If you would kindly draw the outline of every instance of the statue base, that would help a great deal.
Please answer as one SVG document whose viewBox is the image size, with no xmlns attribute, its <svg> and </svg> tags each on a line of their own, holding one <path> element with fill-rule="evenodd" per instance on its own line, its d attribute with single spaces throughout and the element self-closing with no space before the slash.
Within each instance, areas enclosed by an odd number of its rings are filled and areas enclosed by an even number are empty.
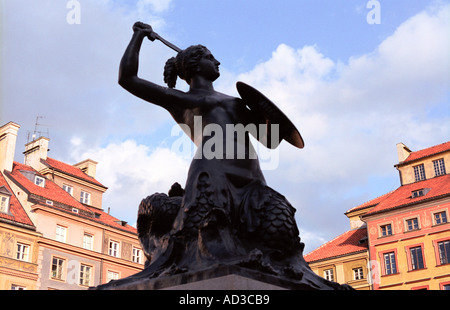
<svg viewBox="0 0 450 310">
<path fill-rule="evenodd" d="M 116 280 L 92 289 L 105 290 L 146 290 L 175 289 L 258 290 L 264 289 L 315 290 L 348 290 L 352 287 L 325 280 L 312 271 L 303 257 L 304 244 L 300 240 L 294 216 L 295 210 L 283 196 L 263 184 L 255 182 L 245 187 L 245 198 L 240 208 L 234 208 L 231 214 L 228 209 L 216 207 L 214 201 L 223 201 L 220 197 L 210 202 L 211 191 L 205 191 L 207 183 L 202 177 L 201 190 L 197 196 L 198 204 L 189 210 L 185 208 L 186 196 L 179 190 L 177 195 L 173 195 L 174 185 L 168 195 L 156 193 L 143 200 L 139 206 L 137 226 L 138 234 L 147 261 L 144 270 L 127 278 Z"/>
<path fill-rule="evenodd" d="M 107 284 L 101 285 L 92 289 L 103 290 L 317 290 L 317 288 L 304 283 L 293 281 L 255 270 L 233 265 L 228 265 L 220 264 L 206 269 L 202 270 L 157 278 L 131 279 L 127 281 L 113 281 Z"/>
</svg>

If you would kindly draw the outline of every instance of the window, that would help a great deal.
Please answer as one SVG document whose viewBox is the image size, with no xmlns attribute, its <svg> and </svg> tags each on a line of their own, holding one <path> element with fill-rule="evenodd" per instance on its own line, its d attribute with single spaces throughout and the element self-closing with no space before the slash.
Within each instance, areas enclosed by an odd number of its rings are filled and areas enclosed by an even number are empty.
<svg viewBox="0 0 450 310">
<path fill-rule="evenodd" d="M 450 284 L 445 284 L 443 285 L 442 286 L 442 290 L 450 290 Z"/>
<path fill-rule="evenodd" d="M 93 250 L 93 236 L 85 233 L 83 237 L 83 247 L 84 249 Z"/>
<path fill-rule="evenodd" d="M 82 191 L 81 190 L 80 197 L 80 202 L 84 204 L 90 204 L 90 195 L 91 197 L 90 193 L 89 193 Z"/>
<path fill-rule="evenodd" d="M 388 225 L 384 225 L 380 226 L 381 234 L 381 236 L 387 236 L 392 235 L 392 229 L 391 224 L 386 224 Z"/>
<path fill-rule="evenodd" d="M 439 257 L 440 263 L 441 265 L 450 263 L 450 240 L 445 240 L 447 241 L 438 242 Z"/>
<path fill-rule="evenodd" d="M 45 187 L 45 180 L 44 178 L 39 176 L 35 176 L 35 178 L 34 183 L 39 186 L 41 187 Z"/>
<path fill-rule="evenodd" d="M 0 196 L 0 212 L 4 213 L 8 213 L 9 211 L 9 197 L 5 196 L 1 195 L 3 196 Z"/>
<path fill-rule="evenodd" d="M 52 261 L 51 272 L 51 277 L 54 279 L 63 280 L 63 275 L 64 259 L 54 257 Z"/>
<path fill-rule="evenodd" d="M 353 280 L 360 280 L 364 278 L 363 272 L 363 268 L 362 267 L 358 267 L 358 268 L 353 269 Z"/>
<path fill-rule="evenodd" d="M 415 180 L 417 182 L 423 180 L 425 180 L 425 174 L 424 165 L 422 164 L 414 167 L 413 166 L 414 170 Z"/>
<path fill-rule="evenodd" d="M 119 243 L 114 241 L 110 240 L 109 245 L 109 255 L 116 257 L 119 257 Z"/>
<path fill-rule="evenodd" d="M 141 250 L 139 248 L 133 247 L 132 252 L 132 261 L 136 263 L 141 263 Z"/>
<path fill-rule="evenodd" d="M 119 278 L 119 273 L 111 271 L 108 270 L 107 273 L 107 277 L 106 281 L 107 283 L 111 281 L 112 280 L 118 280 Z"/>
<path fill-rule="evenodd" d="M 73 196 L 73 187 L 68 185 L 66 185 L 64 184 L 62 188 L 68 193 Z"/>
<path fill-rule="evenodd" d="M 57 225 L 56 230 L 56 236 L 55 240 L 61 242 L 66 242 L 66 238 L 67 228 L 59 225 Z"/>
<path fill-rule="evenodd" d="M 411 198 L 415 198 L 419 197 L 424 196 L 430 191 L 430 188 L 426 188 L 422 189 L 413 191 L 412 192 Z"/>
<path fill-rule="evenodd" d="M 80 269 L 80 280 L 79 284 L 85 286 L 90 286 L 92 270 L 92 267 L 90 266 L 85 265 L 81 264 Z"/>
<path fill-rule="evenodd" d="M 333 269 L 327 269 L 329 270 L 324 270 L 324 278 L 329 281 L 334 281 L 334 274 Z"/>
<path fill-rule="evenodd" d="M 436 213 L 434 215 L 435 224 L 437 225 L 440 224 L 447 223 L 447 219 L 446 212 L 444 211 Z"/>
<path fill-rule="evenodd" d="M 411 268 L 413 270 L 423 269 L 424 267 L 423 255 L 421 246 L 416 247 L 410 248 Z"/>
<path fill-rule="evenodd" d="M 396 262 L 395 254 L 394 252 L 384 253 L 384 259 L 385 275 L 388 275 L 397 273 Z"/>
<path fill-rule="evenodd" d="M 407 230 L 408 231 L 418 230 L 419 228 L 418 219 L 416 218 L 412 218 L 414 219 L 410 219 L 406 220 Z"/>
<path fill-rule="evenodd" d="M 28 261 L 29 257 L 29 246 L 24 244 L 18 243 L 17 244 L 16 259 L 23 261 Z"/>
<path fill-rule="evenodd" d="M 11 285 L 11 290 L 26 290 L 26 287 L 14 284 Z"/>
<path fill-rule="evenodd" d="M 434 170 L 435 174 L 435 176 L 438 176 L 446 174 L 445 166 L 444 161 L 444 159 L 441 159 L 433 161 Z"/>
</svg>

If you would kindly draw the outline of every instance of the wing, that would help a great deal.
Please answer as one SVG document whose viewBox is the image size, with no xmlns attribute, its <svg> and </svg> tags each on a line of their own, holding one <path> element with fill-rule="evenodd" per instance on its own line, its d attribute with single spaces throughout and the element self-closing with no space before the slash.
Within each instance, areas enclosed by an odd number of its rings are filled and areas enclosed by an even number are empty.
<svg viewBox="0 0 450 310">
<path fill-rule="evenodd" d="M 271 149 L 276 149 L 283 139 L 291 144 L 299 148 L 304 148 L 304 142 L 299 132 L 294 125 L 278 107 L 260 92 L 252 87 L 242 82 L 237 82 L 236 87 L 244 103 L 250 111 L 252 121 L 258 128 L 258 134 L 254 137 L 265 146 Z"/>
</svg>

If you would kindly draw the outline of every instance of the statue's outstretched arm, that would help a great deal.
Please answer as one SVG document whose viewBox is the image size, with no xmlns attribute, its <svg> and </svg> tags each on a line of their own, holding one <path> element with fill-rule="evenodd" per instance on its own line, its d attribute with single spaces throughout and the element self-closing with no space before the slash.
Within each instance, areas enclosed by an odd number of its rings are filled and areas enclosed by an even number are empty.
<svg viewBox="0 0 450 310">
<path fill-rule="evenodd" d="M 140 50 L 144 39 L 146 37 L 153 41 L 154 40 L 152 27 L 143 23 L 136 22 L 133 27 L 134 32 L 131 40 L 121 60 L 119 71 L 119 84 L 125 89 L 136 96 L 144 100 L 171 110 L 176 102 L 179 103 L 183 100 L 183 93 L 174 89 L 167 88 L 140 78 L 138 77 L 139 57 Z"/>
</svg>

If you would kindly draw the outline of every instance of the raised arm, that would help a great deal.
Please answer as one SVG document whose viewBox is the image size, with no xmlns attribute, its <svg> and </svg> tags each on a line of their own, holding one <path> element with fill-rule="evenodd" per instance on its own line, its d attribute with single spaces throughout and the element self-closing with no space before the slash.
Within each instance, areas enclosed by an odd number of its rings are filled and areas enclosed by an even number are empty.
<svg viewBox="0 0 450 310">
<path fill-rule="evenodd" d="M 121 60 L 119 71 L 119 84 L 125 89 L 136 96 L 147 101 L 161 106 L 169 110 L 172 110 L 172 108 L 177 101 L 181 100 L 182 92 L 172 89 L 167 88 L 145 80 L 138 77 L 139 55 L 143 40 L 146 37 L 153 41 L 154 40 L 152 27 L 140 22 L 136 22 L 133 27 L 134 32 L 131 40 Z"/>
</svg>

